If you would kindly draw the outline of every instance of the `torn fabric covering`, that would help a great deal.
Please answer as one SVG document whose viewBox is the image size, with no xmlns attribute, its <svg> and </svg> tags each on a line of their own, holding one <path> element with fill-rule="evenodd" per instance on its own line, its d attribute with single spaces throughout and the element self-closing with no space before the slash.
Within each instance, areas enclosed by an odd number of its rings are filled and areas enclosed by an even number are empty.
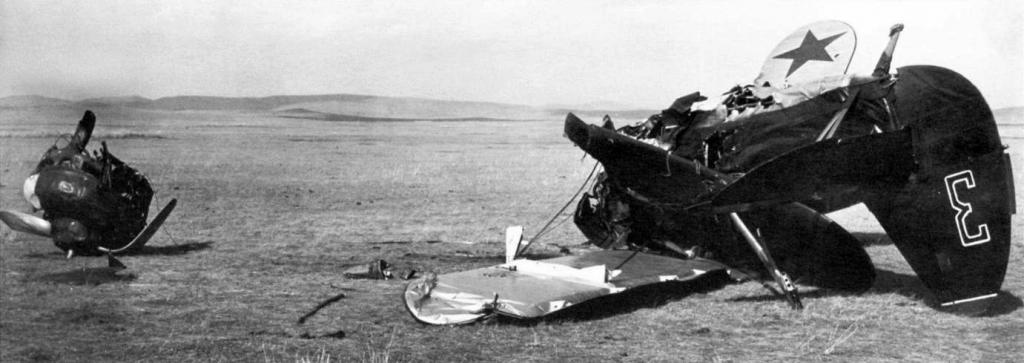
<svg viewBox="0 0 1024 363">
<path fill-rule="evenodd" d="M 834 113 L 842 108 L 849 94 L 849 89 L 839 88 L 793 106 L 774 111 L 753 115 L 741 121 L 724 125 L 715 131 L 724 133 L 730 132 L 724 139 L 722 145 L 722 156 L 715 167 L 721 171 L 730 172 L 745 171 L 796 147 L 811 144 L 831 118 Z"/>
<path fill-rule="evenodd" d="M 751 85 L 735 87 L 718 98 L 688 100 L 697 93 L 685 96 L 676 101 L 687 99 L 688 110 L 679 111 L 676 104 L 638 124 L 619 128 L 618 133 L 668 151 L 673 155 L 688 159 L 725 173 L 743 173 L 788 151 L 814 143 L 838 112 L 850 107 L 835 137 L 849 137 L 871 134 L 877 125 L 881 130 L 890 131 L 892 122 L 880 99 L 891 91 L 891 84 L 870 77 L 836 76 L 783 89 Z"/>
<path fill-rule="evenodd" d="M 670 281 L 690 281 L 715 271 L 725 271 L 727 267 L 719 262 L 702 259 L 685 260 L 676 258 L 640 253 L 634 255 L 632 251 L 610 250 L 594 252 L 579 256 L 569 256 L 540 261 L 516 260 L 512 264 L 517 270 L 511 270 L 507 264 L 448 274 L 424 277 L 410 283 L 405 290 L 406 307 L 418 321 L 430 324 L 445 325 L 470 323 L 494 313 L 525 319 L 540 317 L 595 298 L 618 293 L 635 287 Z M 611 270 L 612 278 L 605 280 L 607 270 L 622 264 L 618 274 Z"/>
</svg>

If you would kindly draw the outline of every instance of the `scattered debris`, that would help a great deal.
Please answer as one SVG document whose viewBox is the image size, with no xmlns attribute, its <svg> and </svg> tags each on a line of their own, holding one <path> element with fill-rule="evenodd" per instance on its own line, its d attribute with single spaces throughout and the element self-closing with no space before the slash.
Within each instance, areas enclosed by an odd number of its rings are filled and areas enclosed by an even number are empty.
<svg viewBox="0 0 1024 363">
<path fill-rule="evenodd" d="M 380 259 L 365 265 L 359 265 L 348 269 L 342 274 L 346 277 L 351 278 L 374 279 L 390 279 L 390 272 L 386 272 L 389 266 L 386 261 Z"/>
<path fill-rule="evenodd" d="M 357 265 L 346 270 L 343 274 L 346 278 L 387 280 L 397 277 L 406 280 L 413 278 L 417 272 L 413 269 L 404 269 L 396 270 L 384 260 L 380 259 L 365 265 Z"/>
<path fill-rule="evenodd" d="M 330 338 L 339 339 L 343 339 L 347 334 L 342 330 L 337 330 L 337 331 L 329 333 L 318 335 L 312 335 L 307 332 L 305 332 L 299 335 L 298 338 L 307 339 Z"/>
<path fill-rule="evenodd" d="M 137 279 L 137 275 L 130 273 L 120 273 L 125 269 L 112 267 L 96 267 L 92 268 L 80 268 L 64 272 L 47 274 L 39 277 L 39 281 L 62 284 L 77 285 L 89 285 L 94 286 L 114 282 L 128 282 Z"/>
<path fill-rule="evenodd" d="M 326 338 L 342 339 L 346 337 L 346 333 L 342 330 L 338 330 L 333 332 L 317 335 L 310 334 L 309 332 L 304 332 L 300 334 L 296 335 L 283 331 L 255 330 L 257 331 L 249 331 L 248 336 L 272 336 L 288 338 L 313 339 Z"/>
<path fill-rule="evenodd" d="M 306 320 L 314 315 L 318 312 L 325 307 L 346 297 L 345 293 L 340 293 L 324 301 L 319 304 L 311 311 L 305 314 L 297 320 L 298 325 L 304 324 Z"/>
</svg>

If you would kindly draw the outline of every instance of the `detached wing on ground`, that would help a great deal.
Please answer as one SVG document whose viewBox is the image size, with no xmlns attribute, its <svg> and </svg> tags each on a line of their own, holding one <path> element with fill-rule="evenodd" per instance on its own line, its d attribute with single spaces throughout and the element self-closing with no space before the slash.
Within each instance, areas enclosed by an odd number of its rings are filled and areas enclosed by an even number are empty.
<svg viewBox="0 0 1024 363">
<path fill-rule="evenodd" d="M 418 321 L 430 324 L 445 325 L 470 323 L 493 314 L 499 314 L 524 319 L 541 317 L 599 297 L 619 293 L 636 287 L 673 281 L 692 281 L 716 272 L 725 272 L 726 266 L 715 261 L 700 259 L 686 260 L 642 253 L 608 250 L 538 261 L 528 260 L 515 260 L 508 264 L 422 278 L 409 284 L 405 292 L 406 307 Z M 621 265 L 619 270 L 610 270 Z"/>
</svg>

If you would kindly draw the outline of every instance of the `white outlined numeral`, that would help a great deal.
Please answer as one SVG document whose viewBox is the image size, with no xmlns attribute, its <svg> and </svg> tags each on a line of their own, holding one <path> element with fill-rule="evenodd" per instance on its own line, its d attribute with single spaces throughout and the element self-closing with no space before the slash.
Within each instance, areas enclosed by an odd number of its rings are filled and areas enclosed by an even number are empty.
<svg viewBox="0 0 1024 363">
<path fill-rule="evenodd" d="M 962 201 L 957 192 L 957 185 L 962 184 L 968 189 L 973 189 L 975 186 L 975 180 L 972 170 L 964 170 L 944 177 L 947 193 L 951 207 L 956 211 L 955 221 L 960 239 L 963 246 L 967 247 L 985 243 L 991 240 L 987 224 L 979 224 L 975 230 L 972 234 L 967 225 L 966 219 L 973 211 L 971 203 Z"/>
</svg>

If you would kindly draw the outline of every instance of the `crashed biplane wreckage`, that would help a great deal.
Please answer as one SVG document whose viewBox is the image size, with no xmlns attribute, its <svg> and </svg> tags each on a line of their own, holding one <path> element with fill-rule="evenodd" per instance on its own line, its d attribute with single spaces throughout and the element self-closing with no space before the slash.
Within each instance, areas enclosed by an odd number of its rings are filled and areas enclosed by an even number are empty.
<svg viewBox="0 0 1024 363">
<path fill-rule="evenodd" d="M 565 120 L 565 135 L 604 167 L 592 189 L 579 202 L 573 219 L 592 244 L 611 250 L 625 249 L 679 259 L 675 278 L 714 270 L 705 260 L 774 280 L 793 308 L 803 307 L 794 282 L 856 292 L 871 288 L 875 275 L 871 259 L 856 238 L 822 214 L 862 203 L 871 211 L 943 310 L 973 314 L 983 313 L 999 292 L 1007 267 L 1010 243 L 1010 215 L 1015 212 L 1012 172 L 991 111 L 976 87 L 952 70 L 931 66 L 889 67 L 902 24 L 892 27 L 888 44 L 871 75 L 845 75 L 856 44 L 853 29 L 841 22 L 829 21 L 802 26 L 774 49 L 753 84 L 735 88 L 714 99 L 695 93 L 677 99 L 669 108 L 636 125 L 616 128 L 607 116 L 602 126 L 587 124 L 571 113 Z M 631 262 L 619 255 L 621 263 L 610 257 L 581 263 L 553 260 L 527 262 L 513 258 L 497 267 L 431 277 L 408 285 L 405 304 L 419 321 L 438 324 L 462 323 L 495 313 L 527 318 L 544 314 L 523 312 L 531 309 L 551 313 L 569 305 L 565 296 L 588 292 L 587 298 L 573 298 L 572 303 L 624 290 L 615 279 Z M 555 281 L 578 280 L 588 268 L 598 269 L 588 281 L 604 290 L 559 286 L 560 292 L 544 291 L 545 297 L 530 285 L 547 287 Z M 672 275 L 654 268 L 633 267 L 656 276 Z M 574 269 L 556 273 L 551 265 L 571 265 Z M 509 256 L 518 257 L 523 250 L 515 248 Z M 539 263 L 547 268 L 521 268 Z"/>
<path fill-rule="evenodd" d="M 96 122 L 95 114 L 87 110 L 72 136 L 61 138 L 47 150 L 33 172 L 24 182 L 23 194 L 34 211 L 43 210 L 43 217 L 12 210 L 0 210 L 0 219 L 12 229 L 51 238 L 57 247 L 64 251 L 70 259 L 73 255 L 107 255 L 111 265 L 122 266 L 112 255 L 137 251 L 151 238 L 176 205 L 176 199 L 172 199 L 147 226 L 146 222 L 153 191 L 146 177 L 110 153 L 104 141 L 101 149 L 90 154 L 86 149 Z"/>
</svg>

